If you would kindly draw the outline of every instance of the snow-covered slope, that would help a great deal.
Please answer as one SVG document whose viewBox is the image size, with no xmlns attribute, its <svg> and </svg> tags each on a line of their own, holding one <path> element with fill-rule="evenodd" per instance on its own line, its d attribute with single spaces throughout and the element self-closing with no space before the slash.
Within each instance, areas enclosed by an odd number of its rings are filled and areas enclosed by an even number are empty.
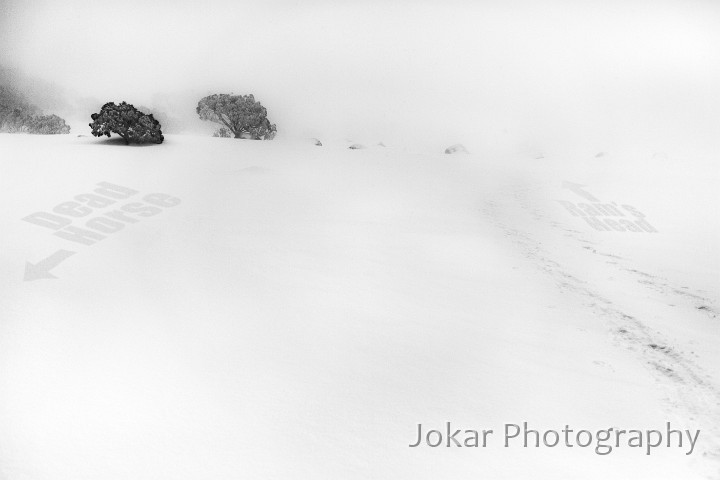
<svg viewBox="0 0 720 480">
<path fill-rule="evenodd" d="M 718 478 L 720 462 L 719 258 L 718 177 L 712 158 L 639 151 L 572 157 L 547 152 L 543 158 L 408 153 L 388 146 L 349 151 L 343 143 L 258 142 L 168 135 L 164 145 L 141 147 L 87 137 L 0 135 L 1 247 L 0 266 L 0 479 L 200 479 L 635 478 Z M 701 430 L 692 455 L 686 438 L 682 447 L 630 448 L 625 440 L 607 456 L 590 447 L 524 447 L 517 437 L 504 447 L 504 425 L 525 423 L 535 430 L 666 429 Z M 409 447 L 417 437 L 417 425 L 444 431 L 448 421 L 457 429 L 494 430 L 485 448 Z M 596 231 L 579 211 L 601 219 L 643 221 L 657 231 Z M 83 211 L 97 189 L 116 202 Z M 87 244 L 69 240 L 79 232 Z"/>
</svg>

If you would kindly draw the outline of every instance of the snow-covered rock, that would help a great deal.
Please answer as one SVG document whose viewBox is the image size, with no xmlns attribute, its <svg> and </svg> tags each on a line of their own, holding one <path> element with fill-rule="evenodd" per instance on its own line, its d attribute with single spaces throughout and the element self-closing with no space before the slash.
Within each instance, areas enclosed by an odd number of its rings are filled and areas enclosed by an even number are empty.
<svg viewBox="0 0 720 480">
<path fill-rule="evenodd" d="M 445 149 L 445 154 L 464 153 L 469 153 L 467 149 L 461 144 L 457 144 L 450 146 Z"/>
</svg>

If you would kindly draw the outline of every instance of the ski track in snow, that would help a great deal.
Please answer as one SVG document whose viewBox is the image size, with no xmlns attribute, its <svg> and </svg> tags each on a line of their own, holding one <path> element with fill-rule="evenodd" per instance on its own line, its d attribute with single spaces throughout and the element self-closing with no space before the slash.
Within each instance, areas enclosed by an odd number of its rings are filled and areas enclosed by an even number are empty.
<svg viewBox="0 0 720 480">
<path fill-rule="evenodd" d="M 503 231 L 505 236 L 516 246 L 524 257 L 533 262 L 538 269 L 552 278 L 561 292 L 577 296 L 595 317 L 608 323 L 610 335 L 615 346 L 633 352 L 638 361 L 643 363 L 665 391 L 664 399 L 666 410 L 677 417 L 691 420 L 702 426 L 703 446 L 702 456 L 720 466 L 720 390 L 706 370 L 690 357 L 695 353 L 681 351 L 667 335 L 649 326 L 641 319 L 624 311 L 611 296 L 603 292 L 601 287 L 568 272 L 569 261 L 543 247 L 542 241 L 531 234 L 532 229 L 522 227 L 521 222 L 514 221 L 513 215 L 524 214 L 530 222 L 541 222 L 549 226 L 551 234 L 557 237 L 555 245 L 562 245 L 569 250 L 576 249 L 594 257 L 589 264 L 604 264 L 614 278 L 621 280 L 633 280 L 644 288 L 660 294 L 670 307 L 685 306 L 688 310 L 714 319 L 718 318 L 718 310 L 711 299 L 701 291 L 694 291 L 685 286 L 675 285 L 663 277 L 636 269 L 631 260 L 602 250 L 593 242 L 584 237 L 583 232 L 568 227 L 562 223 L 547 218 L 546 213 L 532 206 L 528 198 L 528 188 L 514 188 L 503 203 L 493 200 L 486 201 L 481 210 L 490 221 Z M 597 366 L 613 369 L 607 362 L 596 361 Z M 562 237 L 571 240 L 561 241 Z"/>
</svg>

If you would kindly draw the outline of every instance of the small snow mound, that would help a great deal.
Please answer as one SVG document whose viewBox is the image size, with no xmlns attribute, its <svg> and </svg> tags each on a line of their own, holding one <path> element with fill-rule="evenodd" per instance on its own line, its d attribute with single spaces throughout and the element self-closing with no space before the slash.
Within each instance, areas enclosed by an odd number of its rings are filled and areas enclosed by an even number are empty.
<svg viewBox="0 0 720 480">
<path fill-rule="evenodd" d="M 445 149 L 445 154 L 464 153 L 469 153 L 467 149 L 461 144 L 455 144 Z"/>
<path fill-rule="evenodd" d="M 364 145 L 355 143 L 347 148 L 352 149 L 362 149 L 367 148 Z"/>
<path fill-rule="evenodd" d="M 603 157 L 607 155 L 606 152 L 600 152 L 595 155 L 595 158 L 599 158 Z"/>
</svg>

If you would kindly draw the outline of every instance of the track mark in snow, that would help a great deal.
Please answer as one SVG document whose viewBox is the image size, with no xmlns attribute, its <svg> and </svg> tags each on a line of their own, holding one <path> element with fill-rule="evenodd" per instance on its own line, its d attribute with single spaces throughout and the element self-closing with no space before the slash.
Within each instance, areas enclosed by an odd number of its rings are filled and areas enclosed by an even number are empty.
<svg viewBox="0 0 720 480">
<path fill-rule="evenodd" d="M 551 258 L 551 253 L 542 247 L 542 243 L 528 233 L 508 224 L 506 220 L 517 218 L 517 211 L 489 200 L 482 210 L 486 217 L 500 229 L 538 269 L 553 278 L 560 290 L 589 300 L 583 304 L 598 317 L 607 321 L 610 326 L 610 333 L 616 346 L 634 352 L 660 384 L 667 390 L 665 401 L 670 410 L 701 423 L 705 428 L 705 456 L 720 460 L 720 392 L 708 374 L 693 360 L 673 346 L 671 341 L 660 332 L 649 327 L 636 317 L 628 314 L 586 281 L 570 273 L 556 257 Z M 669 285 L 669 280 L 626 266 L 629 260 L 613 254 L 600 251 L 588 245 L 577 245 L 589 255 L 614 259 L 603 262 L 615 271 L 612 276 L 631 275 L 643 287 L 659 292 L 666 298 L 676 298 L 681 304 L 683 299 L 690 299 L 697 309 L 715 317 L 717 314 L 709 299 L 684 287 L 677 288 Z M 534 221 L 544 222 L 544 215 L 535 208 L 530 208 L 522 193 L 518 192 L 512 195 L 524 211 L 528 212 Z M 561 235 L 583 243 L 582 233 L 562 227 L 556 222 L 547 222 L 554 230 L 562 230 Z"/>
</svg>

